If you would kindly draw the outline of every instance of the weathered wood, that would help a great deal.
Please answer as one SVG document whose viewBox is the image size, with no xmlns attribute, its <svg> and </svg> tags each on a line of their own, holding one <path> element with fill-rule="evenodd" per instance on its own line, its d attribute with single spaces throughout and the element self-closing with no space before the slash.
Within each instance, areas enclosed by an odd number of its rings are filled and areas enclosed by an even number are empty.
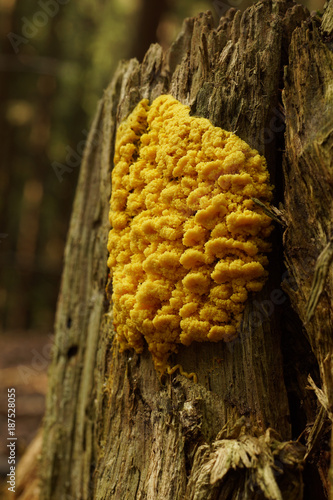
<svg viewBox="0 0 333 500">
<path fill-rule="evenodd" d="M 196 371 L 199 381 L 197 385 L 179 375 L 158 380 L 148 351 L 139 356 L 130 351 L 120 354 L 117 344 L 113 343 L 112 310 L 106 299 L 108 214 L 115 133 L 118 125 L 142 98 L 153 99 L 163 93 L 169 93 L 185 104 L 189 104 L 193 114 L 209 118 L 214 125 L 231 130 L 266 156 L 276 190 L 276 204 L 281 200 L 282 173 L 280 148 L 283 143 L 280 101 L 281 75 L 291 36 L 295 53 L 306 53 L 309 43 L 300 52 L 298 35 L 304 28 L 294 31 L 309 15 L 304 8 L 293 3 L 262 1 L 243 12 L 230 10 L 215 29 L 209 12 L 185 21 L 181 35 L 165 55 L 158 45 L 152 45 L 141 65 L 135 60 L 121 63 L 99 106 L 82 164 L 65 254 L 64 270 L 56 318 L 56 337 L 44 427 L 44 441 L 42 459 L 42 498 L 125 499 L 302 498 L 301 463 L 305 450 L 291 439 L 290 411 L 284 379 L 280 340 L 285 326 L 280 322 L 281 304 L 287 301 L 280 288 L 282 270 L 281 247 L 277 229 L 274 241 L 275 250 L 270 257 L 270 278 L 263 291 L 248 303 L 238 339 L 230 344 L 194 344 L 189 347 L 180 347 L 176 358 L 188 372 Z M 214 469 L 215 455 L 220 456 L 223 450 L 241 450 L 234 472 L 227 470 L 224 477 Z M 292 207 L 296 197 L 291 192 L 295 182 L 292 178 L 286 192 L 288 220 L 287 235 L 291 238 L 297 219 Z M 287 240 L 288 266 L 294 266 L 294 243 Z M 290 112 L 288 99 L 296 99 L 291 82 L 286 90 L 286 107 Z M 289 121 L 287 151 L 290 156 L 291 125 Z M 310 418 L 313 413 L 310 401 L 306 415 Z M 311 43 L 323 44 L 317 34 Z M 298 159 L 295 155 L 292 171 L 297 169 Z M 287 75 L 294 75 L 292 60 Z M 250 498 L 250 485 L 258 489 Z M 324 161 L 328 154 L 326 148 L 320 159 Z M 325 45 L 321 53 L 329 60 Z M 291 292 L 292 301 L 298 311 L 296 299 Z M 279 473 L 274 476 L 273 467 L 278 467 Z M 326 338 L 326 349 L 332 347 Z M 326 375 L 326 390 L 330 381 Z"/>
<path fill-rule="evenodd" d="M 333 96 L 332 92 L 333 70 L 333 55 L 330 40 L 330 32 L 333 20 L 333 3 L 329 2 L 322 20 L 322 30 L 318 18 L 303 23 L 293 34 L 289 52 L 289 65 L 285 72 L 285 82 L 283 95 L 286 117 L 286 152 L 284 165 L 285 185 L 285 215 L 287 219 L 287 229 L 284 236 L 284 241 L 286 265 L 292 279 L 292 286 L 285 286 L 291 299 L 292 304 L 302 321 L 308 338 L 319 365 L 322 390 L 327 401 L 327 406 L 324 413 L 332 420 L 333 414 L 333 317 L 332 313 L 333 279 L 331 260 L 333 199 Z M 327 489 L 331 488 L 331 498 L 333 498 L 332 484 L 333 470 L 331 465 L 330 485 L 327 482 Z M 321 419 L 316 425 L 322 425 Z"/>
</svg>

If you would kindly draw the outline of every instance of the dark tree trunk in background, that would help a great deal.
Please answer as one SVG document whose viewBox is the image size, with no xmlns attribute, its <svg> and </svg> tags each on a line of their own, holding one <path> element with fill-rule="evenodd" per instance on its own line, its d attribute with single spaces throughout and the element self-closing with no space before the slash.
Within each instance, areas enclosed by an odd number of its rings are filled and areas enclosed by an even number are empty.
<svg viewBox="0 0 333 500">
<path fill-rule="evenodd" d="M 332 47 L 332 2 L 321 20 L 311 17 L 302 6 L 290 2 L 257 2 L 243 13 L 231 9 L 215 28 L 210 13 L 185 21 L 181 35 L 165 55 L 157 44 L 151 46 L 141 65 L 135 59 L 121 64 L 100 103 L 90 135 L 80 174 L 65 255 L 65 264 L 57 311 L 55 348 L 50 374 L 41 465 L 43 499 L 75 498 L 90 499 L 277 499 L 323 498 L 332 491 L 329 476 L 330 426 L 333 411 L 332 330 L 332 271 L 328 271 L 331 252 L 330 208 L 332 201 L 333 60 Z M 282 224 L 277 224 L 270 261 L 270 277 L 264 289 L 247 303 L 239 339 L 231 344 L 197 344 L 180 348 L 177 358 L 187 372 L 197 372 L 197 384 L 177 374 L 160 383 L 147 350 L 140 357 L 132 352 L 121 353 L 113 342 L 112 311 L 105 296 L 109 200 L 116 128 L 142 98 L 152 99 L 165 92 L 191 107 L 192 113 L 210 119 L 213 124 L 234 132 L 266 156 L 275 188 L 275 201 Z"/>
<path fill-rule="evenodd" d="M 167 10 L 168 6 L 167 0 L 159 0 L 157 3 L 156 0 L 143 0 L 141 9 L 139 15 L 139 19 L 136 25 L 137 29 L 132 42 L 130 50 L 130 57 L 135 57 L 141 62 L 151 43 L 153 42 L 157 42 L 157 29 L 163 15 Z"/>
</svg>

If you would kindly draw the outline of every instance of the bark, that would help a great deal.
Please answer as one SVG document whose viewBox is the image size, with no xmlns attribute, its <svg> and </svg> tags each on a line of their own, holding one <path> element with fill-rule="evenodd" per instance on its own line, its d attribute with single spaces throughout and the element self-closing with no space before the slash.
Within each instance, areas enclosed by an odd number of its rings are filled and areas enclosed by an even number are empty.
<svg viewBox="0 0 333 500">
<path fill-rule="evenodd" d="M 304 326 L 303 334 L 307 337 L 318 362 L 320 373 L 320 390 L 310 378 L 311 385 L 317 396 L 321 410 L 311 430 L 308 454 L 314 454 L 320 463 L 319 467 L 325 477 L 324 484 L 328 493 L 331 486 L 333 465 L 331 465 L 330 480 L 327 479 L 327 472 L 330 446 L 324 442 L 318 452 L 320 441 L 327 432 L 326 417 L 332 422 L 333 412 L 333 339 L 332 334 L 333 320 L 332 309 L 333 285 L 331 264 L 333 255 L 332 214 L 333 185 L 332 181 L 333 153 L 333 99 L 331 90 L 333 75 L 333 55 L 332 51 L 333 13 L 331 1 L 326 10 L 321 25 L 319 19 L 312 19 L 293 32 L 289 54 L 289 65 L 285 72 L 285 84 L 283 98 L 287 119 L 286 128 L 286 152 L 284 164 L 285 186 L 285 204 L 287 227 L 284 237 L 284 243 L 286 264 L 291 277 L 291 282 L 285 286 L 291 299 L 293 307 L 298 314 Z M 323 456 L 326 451 L 326 460 Z"/>
<path fill-rule="evenodd" d="M 329 74 L 332 69 L 332 53 L 316 20 L 305 21 L 309 14 L 302 6 L 293 3 L 263 1 L 242 12 L 231 9 L 215 28 L 210 13 L 186 20 L 178 39 L 166 54 L 158 45 L 152 45 L 140 65 L 135 59 L 121 63 L 99 106 L 90 134 L 81 169 L 66 248 L 64 269 L 55 325 L 56 335 L 45 419 L 41 474 L 42 498 L 123 499 L 298 499 L 303 497 L 302 471 L 306 449 L 296 438 L 316 416 L 316 395 L 306 389 L 308 373 L 318 385 L 317 359 L 321 369 L 323 399 L 329 403 L 323 410 L 331 412 L 331 342 L 325 318 L 323 331 L 319 333 L 331 289 L 326 285 L 314 314 L 306 328 L 312 351 L 302 329 L 314 262 L 329 238 L 328 217 L 324 199 L 331 200 L 330 169 L 332 141 L 327 123 L 332 113 Z M 283 199 L 282 147 L 283 133 L 281 95 L 283 65 L 288 63 L 288 50 L 290 62 L 285 74 L 286 146 L 284 165 L 286 200 L 285 210 L 275 211 L 288 223 L 285 238 L 288 277 L 284 273 L 280 228 L 275 231 L 273 252 L 270 257 L 270 277 L 263 291 L 247 303 L 239 339 L 229 344 L 197 344 L 180 348 L 175 358 L 187 372 L 197 372 L 197 385 L 179 374 L 159 380 L 147 349 L 141 356 L 131 352 L 119 353 L 112 325 L 112 308 L 106 299 L 108 214 L 116 127 L 143 97 L 153 99 L 162 93 L 170 94 L 191 107 L 192 114 L 209 118 L 214 125 L 233 131 L 266 157 L 276 191 L 275 206 Z M 294 308 L 300 318 L 292 311 L 280 286 L 282 275 Z M 308 245 L 313 262 L 304 269 L 302 264 Z M 308 470 L 317 478 L 319 467 L 309 461 Z M 308 66 L 309 60 L 316 71 L 314 78 Z M 304 176 L 311 176 L 311 184 L 304 185 Z M 296 209 L 302 210 L 301 229 Z M 297 281 L 299 268 L 303 280 Z M 320 190 L 325 183 L 325 197 Z"/>
</svg>

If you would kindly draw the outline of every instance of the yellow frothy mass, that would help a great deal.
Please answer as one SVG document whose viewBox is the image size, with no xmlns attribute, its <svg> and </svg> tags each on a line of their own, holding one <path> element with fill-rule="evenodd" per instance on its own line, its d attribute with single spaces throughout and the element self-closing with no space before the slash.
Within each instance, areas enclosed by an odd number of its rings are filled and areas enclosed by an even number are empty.
<svg viewBox="0 0 333 500">
<path fill-rule="evenodd" d="M 168 95 L 162 95 L 149 104 L 147 99 L 142 100 L 118 129 L 115 149 L 110 216 L 111 229 L 108 237 L 109 265 L 111 271 L 113 291 L 114 324 L 121 349 L 134 348 L 137 353 L 142 352 L 146 341 L 158 371 L 163 374 L 167 368 L 170 353 L 175 352 L 179 343 L 189 345 L 193 342 L 230 340 L 235 337 L 249 292 L 260 291 L 267 276 L 265 252 L 271 250 L 267 239 L 272 229 L 271 220 L 250 198 L 255 197 L 267 204 L 271 199 L 272 193 L 265 159 L 234 134 L 213 126 L 207 119 L 189 116 L 189 108 Z"/>
</svg>

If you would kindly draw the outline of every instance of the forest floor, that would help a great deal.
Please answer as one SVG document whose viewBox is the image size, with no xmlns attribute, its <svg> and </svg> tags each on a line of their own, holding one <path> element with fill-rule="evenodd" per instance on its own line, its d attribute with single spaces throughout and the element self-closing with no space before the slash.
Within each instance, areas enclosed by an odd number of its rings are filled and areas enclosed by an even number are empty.
<svg viewBox="0 0 333 500">
<path fill-rule="evenodd" d="M 16 456 L 16 465 L 29 444 L 36 434 L 41 424 L 45 409 L 45 397 L 47 389 L 47 370 L 50 359 L 53 336 L 49 333 L 38 331 L 9 331 L 1 334 L 0 343 L 0 481 L 3 483 L 9 470 L 7 440 L 8 435 L 7 418 L 7 390 L 15 387 L 16 403 L 15 436 L 17 437 Z"/>
</svg>

